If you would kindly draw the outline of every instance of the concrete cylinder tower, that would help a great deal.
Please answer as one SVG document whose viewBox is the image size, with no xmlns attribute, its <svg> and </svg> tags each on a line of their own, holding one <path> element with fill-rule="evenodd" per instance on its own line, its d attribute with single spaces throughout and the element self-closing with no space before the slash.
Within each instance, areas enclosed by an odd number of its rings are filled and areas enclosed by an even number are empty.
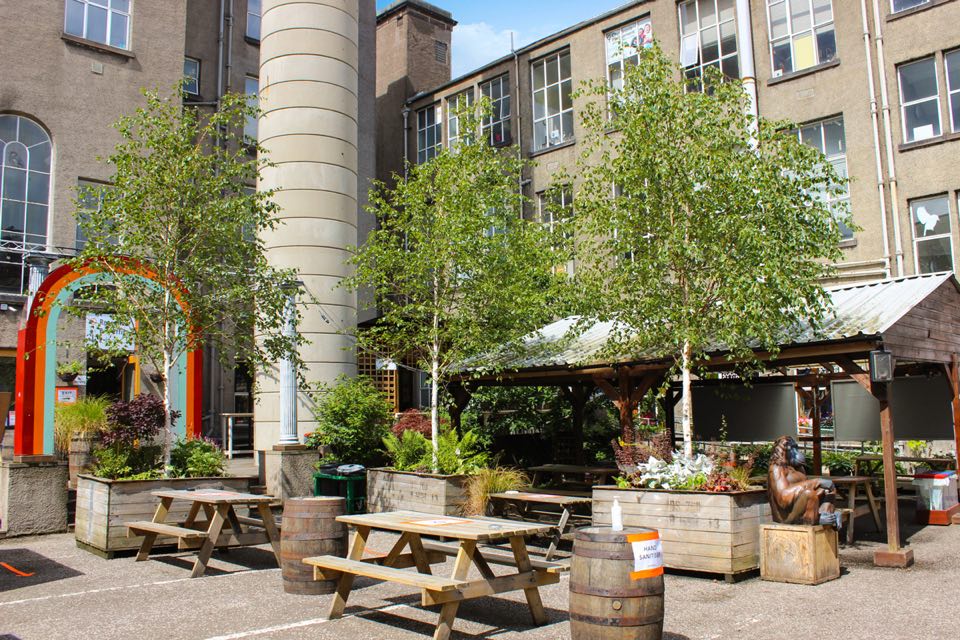
<svg viewBox="0 0 960 640">
<path fill-rule="evenodd" d="M 303 317 L 298 329 L 311 343 L 300 348 L 308 383 L 331 383 L 341 374 L 357 375 L 354 340 L 343 332 L 357 328 L 357 296 L 336 287 L 348 273 L 349 247 L 357 244 L 359 39 L 358 1 L 354 0 L 263 0 L 260 52 L 260 104 L 262 112 L 257 134 L 275 166 L 264 169 L 259 187 L 263 190 L 275 189 L 281 224 L 264 238 L 270 262 L 278 267 L 296 269 L 303 284 L 300 306 Z M 260 376 L 256 416 L 255 449 L 271 449 L 280 439 L 280 397 L 277 373 Z M 304 393 L 298 394 L 297 429 L 300 436 L 313 429 L 313 420 Z"/>
</svg>

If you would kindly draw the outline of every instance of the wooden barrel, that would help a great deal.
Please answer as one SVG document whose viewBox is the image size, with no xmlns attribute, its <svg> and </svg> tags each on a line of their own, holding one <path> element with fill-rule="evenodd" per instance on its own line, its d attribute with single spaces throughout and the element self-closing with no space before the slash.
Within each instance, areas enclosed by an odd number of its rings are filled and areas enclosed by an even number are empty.
<svg viewBox="0 0 960 640">
<path fill-rule="evenodd" d="M 345 514 L 345 500 L 341 497 L 303 497 L 284 500 L 281 533 L 281 569 L 284 591 L 291 594 L 312 595 L 329 594 L 335 591 L 336 583 L 332 581 L 315 581 L 313 577 L 313 567 L 302 563 L 303 558 L 324 555 L 336 555 L 345 558 L 347 546 L 347 527 L 336 521 L 336 517 Z"/>
<path fill-rule="evenodd" d="M 640 528 L 626 528 L 622 531 L 614 531 L 608 527 L 586 527 L 576 531 L 571 563 L 569 605 L 571 638 L 577 640 L 659 640 L 662 636 L 664 609 L 664 585 L 662 571 L 662 555 L 659 551 L 659 539 L 656 530 Z M 634 553 L 633 543 L 642 546 L 639 563 Z"/>
<path fill-rule="evenodd" d="M 92 438 L 83 436 L 73 436 L 69 444 L 68 456 L 69 484 L 70 488 L 76 488 L 77 484 L 77 474 L 88 472 L 93 465 L 92 446 Z"/>
</svg>

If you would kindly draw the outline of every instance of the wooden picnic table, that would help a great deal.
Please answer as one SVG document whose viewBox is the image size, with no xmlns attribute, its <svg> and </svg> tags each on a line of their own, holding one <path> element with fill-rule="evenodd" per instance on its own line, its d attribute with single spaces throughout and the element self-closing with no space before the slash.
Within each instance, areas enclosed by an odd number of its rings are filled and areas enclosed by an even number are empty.
<svg viewBox="0 0 960 640">
<path fill-rule="evenodd" d="M 501 493 L 495 493 L 488 496 L 494 508 L 494 515 L 504 516 L 508 505 L 516 509 L 518 517 L 527 520 L 541 520 L 545 517 L 552 517 L 554 530 L 551 537 L 552 539 L 544 558 L 548 561 L 552 559 L 560 540 L 566 532 L 569 525 L 569 520 L 577 508 L 591 505 L 592 499 L 588 497 L 569 495 L 559 495 L 546 492 L 509 491 Z M 549 512 L 535 507 L 548 505 L 558 508 L 558 512 Z"/>
<path fill-rule="evenodd" d="M 549 525 L 490 518 L 468 518 L 441 516 L 409 511 L 339 516 L 337 520 L 356 528 L 347 558 L 329 555 L 307 558 L 302 561 L 313 566 L 316 580 L 338 580 L 329 615 L 330 619 L 341 618 L 356 575 L 421 588 L 423 606 L 442 605 L 433 639 L 440 640 L 448 639 L 461 601 L 523 589 L 535 625 L 547 623 L 538 587 L 559 582 L 559 573 L 566 569 L 565 565 L 530 559 L 526 546 L 525 537 L 549 532 Z M 397 532 L 402 534 L 387 554 L 363 557 L 372 530 Z M 449 577 L 432 575 L 430 565 L 446 561 L 447 555 L 455 555 L 454 567 Z M 478 549 L 478 543 L 509 541 L 512 554 Z M 490 568 L 490 563 L 514 566 L 517 572 L 497 576 Z M 422 540 L 422 536 L 436 536 L 456 541 L 455 545 Z M 472 565 L 480 572 L 480 579 L 467 579 Z M 404 569 L 416 566 L 416 572 Z"/>
<path fill-rule="evenodd" d="M 270 504 L 275 501 L 275 497 L 215 489 L 194 490 L 160 490 L 151 493 L 161 499 L 152 521 L 127 522 L 128 536 L 143 535 L 144 539 L 135 560 L 146 561 L 158 535 L 177 537 L 179 549 L 199 549 L 190 578 L 203 575 L 214 547 L 247 546 L 270 542 L 279 567 L 280 563 L 280 539 Z M 166 523 L 166 518 L 173 500 L 187 500 L 192 502 L 187 518 L 183 523 Z M 253 521 L 249 518 L 240 518 L 235 511 L 235 507 L 255 507 L 263 520 L 256 523 L 263 531 L 250 531 L 249 526 Z M 206 521 L 196 521 L 201 509 L 205 512 Z M 233 533 L 223 532 L 228 524 Z"/>
<path fill-rule="evenodd" d="M 616 467 L 568 465 L 564 464 L 547 464 L 526 468 L 532 475 L 531 482 L 532 486 L 542 486 L 545 482 L 545 477 L 550 477 L 555 483 L 560 484 L 571 481 L 566 478 L 570 476 L 577 476 L 577 483 L 586 485 L 601 484 L 608 484 L 610 476 L 620 473 Z"/>
<path fill-rule="evenodd" d="M 868 454 L 855 457 L 854 463 L 854 475 L 860 475 L 877 476 L 882 474 L 883 462 L 883 456 L 878 454 Z M 955 468 L 956 462 L 953 458 L 914 457 L 912 456 L 895 456 L 895 462 L 906 462 L 923 464 L 934 470 L 946 470 Z"/>
<path fill-rule="evenodd" d="M 878 502 L 873 491 L 873 483 L 876 478 L 869 476 L 822 476 L 825 478 L 831 480 L 839 491 L 845 495 L 838 496 L 847 503 L 845 507 L 851 514 L 846 533 L 848 545 L 853 542 L 854 534 L 854 524 L 856 518 L 867 513 L 871 514 L 878 532 L 884 531 L 879 512 Z M 864 504 L 857 505 L 858 490 L 862 489 L 866 500 Z"/>
</svg>

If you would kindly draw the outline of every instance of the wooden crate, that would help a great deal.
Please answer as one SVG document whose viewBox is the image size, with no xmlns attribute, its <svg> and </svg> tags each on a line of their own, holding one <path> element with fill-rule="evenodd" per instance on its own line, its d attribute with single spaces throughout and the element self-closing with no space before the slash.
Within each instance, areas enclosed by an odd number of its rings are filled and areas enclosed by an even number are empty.
<svg viewBox="0 0 960 640">
<path fill-rule="evenodd" d="M 801 584 L 814 585 L 840 578 L 840 569 L 838 550 L 838 531 L 833 527 L 771 523 L 761 525 L 761 578 L 765 580 Z"/>
<path fill-rule="evenodd" d="M 664 566 L 675 569 L 722 574 L 730 581 L 738 574 L 755 570 L 759 567 L 759 525 L 772 520 L 765 490 L 729 493 L 717 493 L 644 489 L 620 489 L 608 486 L 594 487 L 592 495 L 593 525 L 611 525 L 610 511 L 614 498 L 620 501 L 624 527 L 647 527 L 659 530 L 664 552 Z"/>
<path fill-rule="evenodd" d="M 152 520 L 159 501 L 151 492 L 163 489 L 220 488 L 248 492 L 250 484 L 250 478 L 177 478 L 142 481 L 134 480 L 110 480 L 82 474 L 78 478 L 76 501 L 75 536 L 78 546 L 106 557 L 112 557 L 116 552 L 139 548 L 142 537 L 128 537 L 125 523 L 133 521 Z M 190 504 L 186 501 L 174 500 L 166 522 L 180 522 L 186 519 Z M 158 537 L 154 546 L 177 545 L 177 539 L 170 537 Z"/>
<path fill-rule="evenodd" d="M 367 469 L 367 513 L 374 513 L 401 510 L 407 510 L 440 515 L 460 515 L 466 496 L 465 483 L 468 476 L 460 475 L 444 475 L 410 472 L 403 472 L 388 468 Z"/>
</svg>

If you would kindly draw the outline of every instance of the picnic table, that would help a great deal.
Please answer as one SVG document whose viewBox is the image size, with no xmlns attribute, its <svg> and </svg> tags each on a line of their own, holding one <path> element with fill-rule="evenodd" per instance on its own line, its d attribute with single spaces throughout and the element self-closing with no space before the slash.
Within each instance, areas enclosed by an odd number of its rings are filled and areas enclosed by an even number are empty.
<svg viewBox="0 0 960 640">
<path fill-rule="evenodd" d="M 574 495 L 560 495 L 549 493 L 541 493 L 522 491 L 508 491 L 501 493 L 495 493 L 488 496 L 494 508 L 494 515 L 504 516 L 508 506 L 514 507 L 519 517 L 525 520 L 541 520 L 545 518 L 550 518 L 554 521 L 550 523 L 554 529 L 551 542 L 544 557 L 548 561 L 552 559 L 559 542 L 567 530 L 572 513 L 578 508 L 591 505 L 592 498 Z M 560 510 L 554 512 L 543 510 L 543 506 L 552 506 Z"/>
<path fill-rule="evenodd" d="M 589 486 L 595 484 L 608 484 L 610 476 L 620 473 L 616 467 L 568 465 L 564 464 L 548 464 L 530 467 L 526 470 L 532 474 L 531 483 L 534 487 L 544 485 L 547 477 L 557 484 L 570 483 L 570 476 L 576 477 L 575 483 Z"/>
<path fill-rule="evenodd" d="M 854 475 L 864 475 L 873 476 L 882 475 L 883 461 L 883 456 L 878 454 L 868 454 L 855 457 L 854 463 Z M 922 464 L 933 470 L 944 470 L 953 469 L 956 464 L 955 460 L 951 458 L 941 458 L 906 456 L 895 456 L 894 462 L 905 462 Z"/>
<path fill-rule="evenodd" d="M 269 505 L 276 499 L 268 495 L 258 495 L 218 489 L 201 489 L 197 490 L 161 490 L 152 492 L 160 501 L 152 521 L 135 521 L 126 524 L 129 536 L 144 535 L 136 560 L 146 561 L 158 535 L 178 538 L 178 549 L 199 549 L 190 578 L 203 575 L 214 547 L 247 546 L 270 542 L 279 567 L 280 563 L 280 542 L 277 527 Z M 187 518 L 183 523 L 169 523 L 165 521 L 173 500 L 187 500 L 192 502 Z M 258 509 L 262 521 L 238 516 L 234 508 L 244 506 Z M 206 516 L 206 521 L 196 521 L 201 508 Z M 249 525 L 254 525 L 263 530 L 251 531 Z M 233 533 L 223 532 L 227 524 Z"/>
<path fill-rule="evenodd" d="M 329 555 L 307 558 L 302 561 L 312 566 L 317 580 L 337 580 L 337 589 L 330 607 L 329 619 L 341 618 L 356 575 L 421 588 L 423 606 L 442 605 L 433 639 L 440 640 L 448 639 L 461 601 L 523 589 L 535 625 L 541 625 L 547 622 L 538 587 L 559 582 L 559 573 L 566 569 L 566 565 L 530 559 L 525 538 L 550 531 L 549 525 L 490 518 L 469 518 L 441 516 L 410 511 L 397 511 L 372 514 L 343 515 L 336 520 L 356 527 L 347 558 Z M 363 557 L 372 530 L 395 532 L 402 534 L 387 554 Z M 432 575 L 430 565 L 443 562 L 451 555 L 456 557 L 450 577 Z M 512 553 L 477 548 L 480 543 L 509 541 Z M 494 574 L 489 564 L 513 566 L 517 572 L 504 575 Z M 453 545 L 423 540 L 423 536 L 435 536 L 455 541 Z M 480 572 L 480 579 L 467 579 L 472 565 Z M 417 572 L 404 569 L 415 567 Z"/>
<path fill-rule="evenodd" d="M 862 515 L 871 514 L 878 532 L 883 531 L 883 527 L 879 512 L 878 502 L 873 491 L 873 483 L 876 479 L 871 476 L 827 476 L 826 478 L 832 481 L 842 495 L 837 496 L 846 501 L 846 509 L 850 514 L 846 535 L 848 544 L 853 543 L 855 519 Z M 864 504 L 857 505 L 858 493 L 861 488 L 866 499 Z"/>
</svg>

